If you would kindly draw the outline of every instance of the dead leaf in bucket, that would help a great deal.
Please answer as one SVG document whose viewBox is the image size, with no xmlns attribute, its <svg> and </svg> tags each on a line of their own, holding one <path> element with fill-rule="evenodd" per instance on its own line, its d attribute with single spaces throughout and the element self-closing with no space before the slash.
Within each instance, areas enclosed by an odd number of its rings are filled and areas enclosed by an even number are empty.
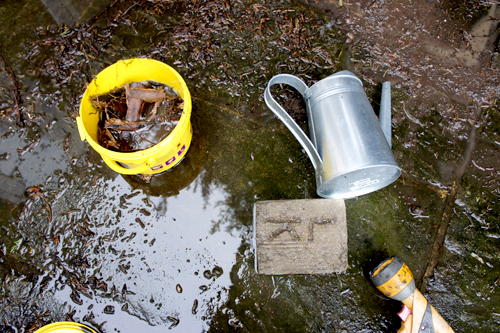
<svg viewBox="0 0 500 333">
<path fill-rule="evenodd" d="M 173 88 L 165 84 L 153 81 L 127 83 L 111 92 L 90 98 L 94 106 L 100 113 L 98 127 L 98 141 L 101 146 L 114 151 L 125 152 L 131 152 L 146 149 L 160 142 L 170 134 L 181 118 L 184 106 L 182 98 L 177 94 Z"/>
</svg>

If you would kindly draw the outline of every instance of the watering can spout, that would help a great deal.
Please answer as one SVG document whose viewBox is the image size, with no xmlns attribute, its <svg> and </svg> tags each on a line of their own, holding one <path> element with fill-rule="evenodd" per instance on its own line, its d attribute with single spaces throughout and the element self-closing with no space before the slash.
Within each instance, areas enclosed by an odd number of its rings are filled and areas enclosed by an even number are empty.
<svg viewBox="0 0 500 333">
<path fill-rule="evenodd" d="M 392 147 L 391 135 L 392 130 L 391 121 L 391 86 L 390 82 L 384 82 L 382 86 L 382 91 L 380 107 L 379 118 L 379 122 L 382 130 L 390 147 Z"/>
</svg>

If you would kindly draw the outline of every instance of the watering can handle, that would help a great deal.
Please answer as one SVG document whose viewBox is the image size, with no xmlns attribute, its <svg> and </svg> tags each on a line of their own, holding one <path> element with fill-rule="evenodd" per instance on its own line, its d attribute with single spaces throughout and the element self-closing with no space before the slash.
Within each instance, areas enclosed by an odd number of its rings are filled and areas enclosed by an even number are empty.
<svg viewBox="0 0 500 333">
<path fill-rule="evenodd" d="M 392 147 L 391 132 L 391 82 L 384 82 L 382 85 L 382 93 L 380 107 L 379 118 L 379 122 L 382 130 L 390 147 Z"/>
<path fill-rule="evenodd" d="M 273 77 L 269 82 L 264 94 L 264 99 L 267 105 L 289 129 L 305 150 L 309 157 L 312 163 L 317 175 L 322 175 L 325 171 L 322 160 L 312 142 L 302 130 L 284 109 L 281 105 L 278 104 L 271 94 L 270 87 L 275 84 L 287 84 L 298 90 L 306 101 L 307 102 L 309 91 L 308 86 L 298 77 L 288 74 L 280 74 Z"/>
<path fill-rule="evenodd" d="M 155 159 L 151 158 L 146 161 L 142 166 L 135 168 L 129 169 L 121 166 L 113 160 L 106 156 L 102 155 L 101 156 L 102 158 L 107 165 L 113 170 L 119 173 L 129 175 L 141 174 L 150 168 L 153 163 L 154 165 Z"/>
</svg>

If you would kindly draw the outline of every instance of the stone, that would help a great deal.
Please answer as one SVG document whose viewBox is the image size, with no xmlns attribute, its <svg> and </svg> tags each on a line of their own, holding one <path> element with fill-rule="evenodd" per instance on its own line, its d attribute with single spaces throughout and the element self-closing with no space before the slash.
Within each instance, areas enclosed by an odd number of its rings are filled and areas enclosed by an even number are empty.
<svg viewBox="0 0 500 333">
<path fill-rule="evenodd" d="M 323 274 L 343 272 L 347 269 L 348 263 L 347 255 L 348 251 L 346 217 L 346 213 L 344 201 L 339 199 L 301 199 L 299 200 L 260 201 L 254 204 L 253 219 L 254 233 L 255 269 L 260 274 L 274 275 L 297 274 Z"/>
</svg>

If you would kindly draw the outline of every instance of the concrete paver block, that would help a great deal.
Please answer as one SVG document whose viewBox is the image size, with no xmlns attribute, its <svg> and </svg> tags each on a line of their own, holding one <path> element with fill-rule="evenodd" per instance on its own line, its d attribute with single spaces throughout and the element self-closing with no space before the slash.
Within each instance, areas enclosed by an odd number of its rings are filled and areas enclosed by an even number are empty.
<svg viewBox="0 0 500 333">
<path fill-rule="evenodd" d="M 343 200 L 335 199 L 304 199 L 298 200 L 259 201 L 255 203 L 253 215 L 255 259 L 255 268 L 258 273 L 272 275 L 297 274 L 321 274 L 339 272 L 344 272 L 348 265 L 347 255 L 348 249 L 345 205 Z"/>
</svg>

